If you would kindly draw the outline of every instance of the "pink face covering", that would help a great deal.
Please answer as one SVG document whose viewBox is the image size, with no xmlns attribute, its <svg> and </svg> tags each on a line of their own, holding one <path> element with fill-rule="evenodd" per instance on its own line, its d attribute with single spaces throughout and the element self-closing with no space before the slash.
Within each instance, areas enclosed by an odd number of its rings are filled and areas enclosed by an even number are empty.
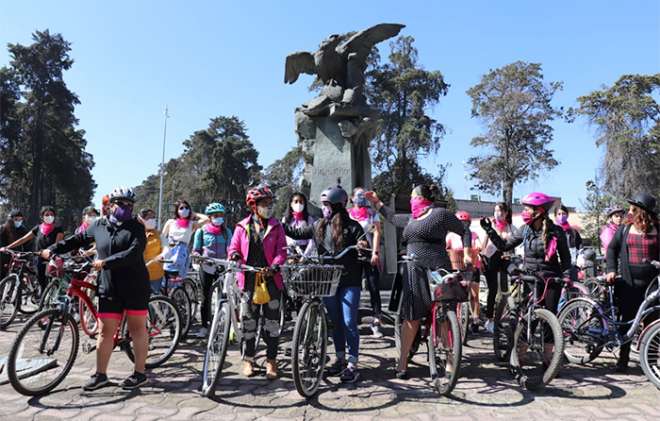
<svg viewBox="0 0 660 421">
<path fill-rule="evenodd" d="M 304 212 L 297 212 L 293 211 L 292 214 L 294 220 L 297 221 L 302 221 L 304 217 Z"/>
<path fill-rule="evenodd" d="M 47 236 L 52 232 L 55 226 L 54 224 L 49 224 L 44 223 L 40 224 L 40 232 L 43 234 L 41 235 Z"/>
<path fill-rule="evenodd" d="M 531 224 L 534 220 L 533 213 L 528 211 L 529 210 L 524 210 L 521 212 L 521 216 L 523 221 L 526 225 L 531 225 Z"/>
<path fill-rule="evenodd" d="M 218 226 L 211 224 L 205 224 L 204 227 L 205 232 L 209 233 L 216 236 L 221 234 L 222 232 L 222 226 Z"/>
<path fill-rule="evenodd" d="M 411 198 L 410 202 L 412 214 L 413 218 L 417 218 L 424 214 L 425 211 L 432 205 L 432 201 L 420 196 Z"/>
<path fill-rule="evenodd" d="M 496 218 L 495 221 L 495 225 L 497 230 L 501 232 L 505 231 L 507 226 L 507 224 L 506 220 L 501 220 Z"/>
<path fill-rule="evenodd" d="M 349 209 L 350 216 L 354 219 L 358 221 L 363 221 L 368 219 L 369 217 L 369 208 L 365 207 L 351 207 L 353 208 Z"/>
<path fill-rule="evenodd" d="M 180 228 L 186 228 L 188 227 L 190 223 L 190 219 L 181 218 L 177 218 L 176 221 L 177 226 Z"/>
</svg>

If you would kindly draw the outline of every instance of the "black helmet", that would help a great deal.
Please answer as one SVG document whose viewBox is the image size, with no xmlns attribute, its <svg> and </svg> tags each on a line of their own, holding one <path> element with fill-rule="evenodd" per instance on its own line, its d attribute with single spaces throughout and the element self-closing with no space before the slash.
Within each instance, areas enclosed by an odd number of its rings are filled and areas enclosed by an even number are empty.
<svg viewBox="0 0 660 421">
<path fill-rule="evenodd" d="M 21 211 L 17 209 L 14 209 L 10 212 L 9 217 L 11 218 L 20 217 L 18 216 L 23 217 L 23 215 Z"/>
<path fill-rule="evenodd" d="M 339 184 L 333 187 L 329 187 L 321 193 L 320 198 L 320 202 L 329 202 L 332 204 L 340 204 L 346 206 L 348 199 L 348 194 Z"/>
<path fill-rule="evenodd" d="M 634 198 L 628 199 L 628 203 L 636 206 L 646 211 L 656 217 L 656 199 L 652 196 L 644 192 L 640 192 L 632 197 Z"/>
</svg>

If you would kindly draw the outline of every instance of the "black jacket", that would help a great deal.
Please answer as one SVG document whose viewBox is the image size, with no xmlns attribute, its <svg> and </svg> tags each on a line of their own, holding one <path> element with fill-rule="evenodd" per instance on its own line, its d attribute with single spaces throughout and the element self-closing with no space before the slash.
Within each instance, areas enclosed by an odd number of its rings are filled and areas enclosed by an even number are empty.
<svg viewBox="0 0 660 421">
<path fill-rule="evenodd" d="M 576 277 L 571 268 L 571 257 L 567 242 L 567 238 L 565 233 L 561 227 L 553 224 L 551 228 L 551 235 L 557 239 L 557 250 L 554 256 L 547 261 L 545 260 L 546 252 L 542 234 L 542 230 L 536 231 L 530 226 L 526 225 L 518 229 L 513 229 L 513 235 L 504 241 L 497 233 L 494 229 L 490 228 L 487 232 L 489 238 L 498 249 L 502 251 L 509 251 L 523 243 L 524 249 L 524 261 L 525 269 L 534 272 L 551 273 L 558 277 L 565 275 L 570 275 L 572 279 Z"/>
<path fill-rule="evenodd" d="M 318 236 L 318 227 L 323 220 L 318 220 L 311 226 L 293 228 L 285 224 L 284 228 L 287 236 L 296 240 L 309 239 L 314 239 L 319 255 L 335 256 L 344 250 L 335 250 L 334 244 L 332 240 L 332 227 L 330 223 L 327 225 L 324 239 Z M 339 287 L 360 287 L 361 283 L 363 266 L 359 260 L 356 250 L 352 250 L 338 260 L 326 263 L 340 264 L 344 266 L 344 270 Z M 346 224 L 343 229 L 343 243 L 344 247 L 356 245 L 360 237 L 363 235 L 364 231 L 359 223 L 347 217 Z"/>
<path fill-rule="evenodd" d="M 128 221 L 119 226 L 112 224 L 105 218 L 99 218 L 82 233 L 71 236 L 49 248 L 52 252 L 62 254 L 82 247 L 88 248 L 92 243 L 96 243 L 98 259 L 105 261 L 105 266 L 99 277 L 99 296 L 105 296 L 110 297 L 115 295 L 115 288 L 122 283 L 148 283 L 149 278 L 143 255 L 146 243 L 146 238 L 144 226 L 134 219 Z"/>
<path fill-rule="evenodd" d="M 629 261 L 629 255 L 628 251 L 627 240 L 631 225 L 621 225 L 616 232 L 608 246 L 606 254 L 607 272 L 619 272 L 621 276 L 627 284 L 632 285 L 638 284 L 644 287 L 658 272 L 649 265 L 648 269 L 649 275 L 651 279 L 640 279 L 634 282 Z M 659 236 L 660 234 L 660 227 L 656 226 Z M 660 255 L 654 259 L 660 261 Z"/>
</svg>

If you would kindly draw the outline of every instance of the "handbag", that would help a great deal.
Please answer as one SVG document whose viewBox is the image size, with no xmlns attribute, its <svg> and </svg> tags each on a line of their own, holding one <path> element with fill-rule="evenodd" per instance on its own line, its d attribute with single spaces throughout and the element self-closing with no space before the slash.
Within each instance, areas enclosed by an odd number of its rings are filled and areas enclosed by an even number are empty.
<svg viewBox="0 0 660 421">
<path fill-rule="evenodd" d="M 270 300 L 270 295 L 268 291 L 266 277 L 261 273 L 257 273 L 255 277 L 255 285 L 253 297 L 253 304 L 258 305 L 267 304 Z"/>
</svg>

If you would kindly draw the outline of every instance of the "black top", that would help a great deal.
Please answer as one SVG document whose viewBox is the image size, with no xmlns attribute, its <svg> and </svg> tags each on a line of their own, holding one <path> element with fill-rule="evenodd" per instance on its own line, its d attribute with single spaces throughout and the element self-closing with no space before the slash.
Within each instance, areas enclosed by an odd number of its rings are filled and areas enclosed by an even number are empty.
<svg viewBox="0 0 660 421">
<path fill-rule="evenodd" d="M 285 224 L 284 228 L 287 236 L 296 240 L 307 239 L 314 239 L 318 252 L 319 256 L 335 256 L 344 250 L 335 250 L 334 242 L 332 238 L 332 227 L 330 223 L 327 225 L 324 238 L 321 238 L 317 235 L 318 227 L 322 220 L 316 220 L 312 226 L 306 226 L 295 228 Z M 339 260 L 326 262 L 329 263 L 343 265 L 344 269 L 340 282 L 339 287 L 361 287 L 363 265 L 358 259 L 357 250 L 351 250 Z M 357 222 L 347 217 L 346 224 L 343 229 L 343 243 L 344 247 L 356 245 L 358 241 L 364 232 L 362 226 Z"/>
<path fill-rule="evenodd" d="M 49 247 L 55 243 L 57 235 L 64 232 L 62 228 L 56 225 L 51 232 L 47 235 L 43 235 L 40 229 L 40 225 L 36 225 L 31 231 L 36 238 L 34 241 L 34 251 L 38 252 Z"/>
<path fill-rule="evenodd" d="M 134 219 L 125 222 L 121 225 L 114 225 L 105 218 L 99 218 L 85 231 L 67 238 L 49 248 L 52 252 L 62 254 L 81 247 L 88 248 L 92 243 L 96 243 L 96 248 L 99 259 L 106 263 L 99 279 L 99 296 L 113 296 L 113 289 L 120 282 L 148 282 L 149 277 L 143 256 L 146 243 L 146 238 L 144 226 Z"/>
<path fill-rule="evenodd" d="M 9 232 L 10 228 L 3 226 L 0 235 L 0 246 L 7 246 L 13 242 L 23 237 L 31 231 L 23 225 L 19 227 L 13 229 L 13 233 Z M 22 245 L 15 248 L 16 251 L 27 251 L 32 250 L 32 241 Z"/>
<path fill-rule="evenodd" d="M 567 241 L 567 237 L 562 228 L 553 224 L 550 228 L 551 234 L 557 241 L 557 249 L 553 256 L 546 262 L 546 250 L 543 238 L 543 230 L 534 230 L 531 226 L 525 225 L 518 229 L 514 229 L 512 235 L 505 241 L 500 237 L 494 229 L 490 228 L 487 232 L 489 238 L 498 249 L 502 251 L 510 251 L 522 243 L 524 247 L 524 261 L 525 269 L 535 273 L 539 272 L 553 275 L 557 277 L 564 275 L 569 275 L 574 279 L 574 275 L 571 270 L 571 257 Z"/>
<path fill-rule="evenodd" d="M 626 283 L 630 285 L 639 286 L 645 286 L 659 273 L 650 263 L 643 265 L 633 265 L 639 267 L 634 267 L 629 262 L 629 257 L 627 241 L 631 225 L 621 225 L 616 232 L 608 246 L 606 254 L 607 272 L 619 272 Z M 656 229 L 660 236 L 660 226 L 656 226 Z M 660 262 L 660 252 L 656 259 Z M 638 276 L 633 276 L 634 271 Z"/>
</svg>

